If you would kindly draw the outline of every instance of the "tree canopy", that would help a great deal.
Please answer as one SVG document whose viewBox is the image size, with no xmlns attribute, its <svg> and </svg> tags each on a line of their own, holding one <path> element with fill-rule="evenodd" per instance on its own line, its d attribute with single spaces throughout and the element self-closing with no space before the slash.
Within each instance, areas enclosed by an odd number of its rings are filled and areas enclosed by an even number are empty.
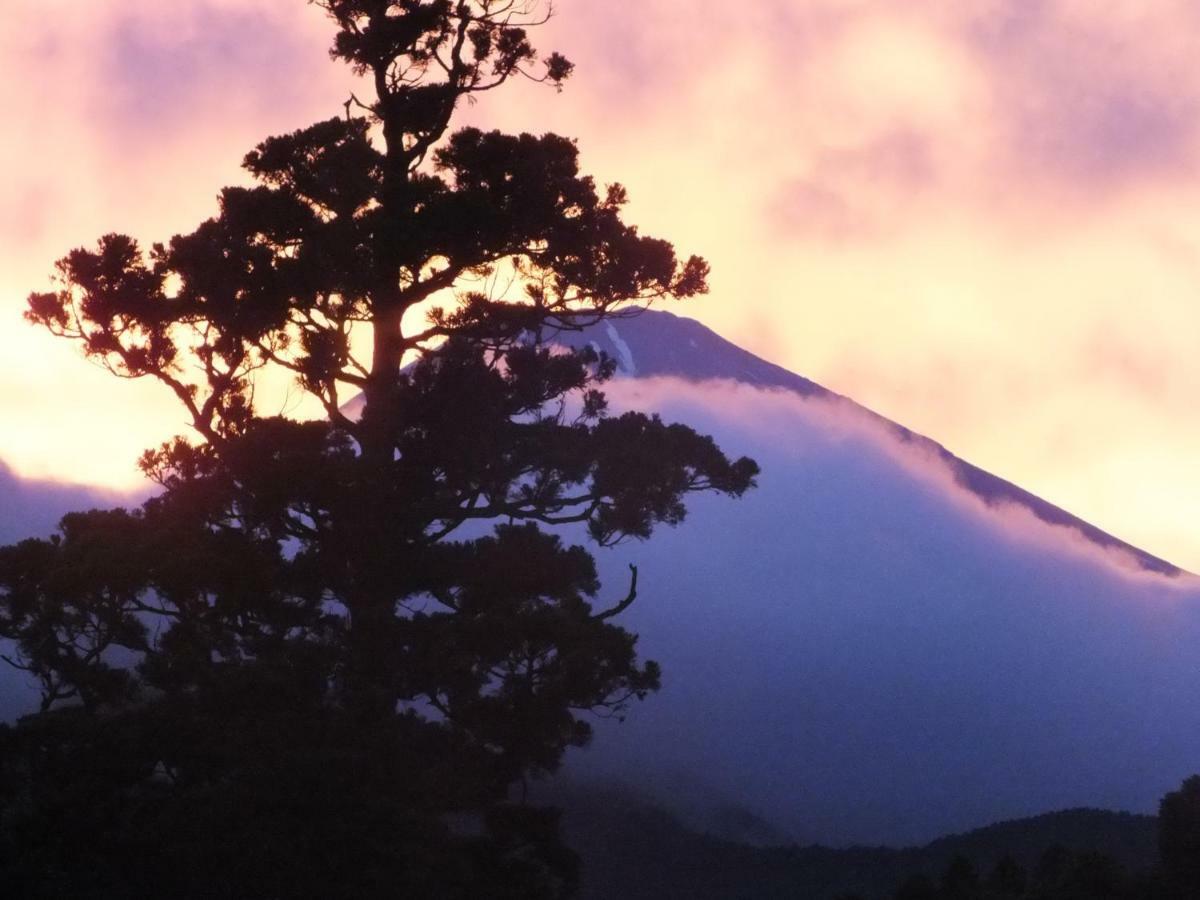
<svg viewBox="0 0 1200 900">
<path fill-rule="evenodd" d="M 175 394 L 193 429 L 144 455 L 140 466 L 162 489 L 139 509 L 71 513 L 55 535 L 0 549 L 0 634 L 17 648 L 7 659 L 41 684 L 41 710 L 0 734 L 0 877 L 29 896 L 480 896 L 565 896 L 574 884 L 573 856 L 558 842 L 553 813 L 513 802 L 524 780 L 556 769 L 566 749 L 588 741 L 591 715 L 615 715 L 659 686 L 659 667 L 636 656 L 635 637 L 613 621 L 637 596 L 637 575 L 604 601 L 592 555 L 561 529 L 573 525 L 602 547 L 648 537 L 656 526 L 681 522 L 690 492 L 742 493 L 754 484 L 755 463 L 727 458 L 710 438 L 644 413 L 609 414 L 602 388 L 615 369 L 601 354 L 558 347 L 553 337 L 664 298 L 688 298 L 706 290 L 707 265 L 623 221 L 624 190 L 581 175 L 575 143 L 564 137 L 451 128 L 462 102 L 523 76 L 560 88 L 573 69 L 562 55 L 536 51 L 530 34 L 552 11 L 536 0 L 325 0 L 334 35 L 331 54 L 362 76 L 342 115 L 260 143 L 244 160 L 257 185 L 223 189 L 217 214 L 190 233 L 147 247 L 115 233 L 60 260 L 53 290 L 30 296 L 27 316 L 121 378 L 154 378 Z M 264 371 L 284 369 L 325 411 L 313 421 L 263 415 L 255 399 Z"/>
</svg>

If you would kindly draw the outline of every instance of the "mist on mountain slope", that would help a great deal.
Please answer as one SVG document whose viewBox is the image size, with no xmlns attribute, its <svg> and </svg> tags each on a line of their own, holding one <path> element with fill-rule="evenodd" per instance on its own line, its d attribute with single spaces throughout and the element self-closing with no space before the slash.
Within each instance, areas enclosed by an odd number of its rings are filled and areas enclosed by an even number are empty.
<svg viewBox="0 0 1200 900">
<path fill-rule="evenodd" d="M 595 744 L 569 761 L 569 775 L 612 778 L 643 789 L 670 805 L 673 792 L 657 785 L 703 784 L 712 797 L 728 797 L 803 841 L 909 844 L 999 820 L 1078 805 L 1150 812 L 1161 795 L 1200 765 L 1200 580 L 1147 572 L 1131 554 L 1099 547 L 1076 531 L 1047 524 L 1019 505 L 991 506 L 958 484 L 944 461 L 841 402 L 732 383 L 629 379 L 614 382 L 609 392 L 616 408 L 652 409 L 715 435 L 727 453 L 754 455 L 763 467 L 759 488 L 740 500 L 699 497 L 684 525 L 600 554 L 607 592 L 620 595 L 628 562 L 640 565 L 640 596 L 623 621 L 641 636 L 641 653 L 664 664 L 664 688 L 620 722 L 599 722 Z M 698 800 L 680 794 L 676 805 L 694 808 Z"/>
</svg>

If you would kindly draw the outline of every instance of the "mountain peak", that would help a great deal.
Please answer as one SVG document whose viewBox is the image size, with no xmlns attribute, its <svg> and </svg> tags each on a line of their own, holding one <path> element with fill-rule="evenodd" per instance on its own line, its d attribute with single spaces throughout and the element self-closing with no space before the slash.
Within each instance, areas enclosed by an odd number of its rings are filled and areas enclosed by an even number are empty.
<svg viewBox="0 0 1200 900">
<path fill-rule="evenodd" d="M 733 344 L 697 321 L 660 310 L 644 310 L 624 312 L 578 331 L 561 330 L 550 339 L 578 349 L 589 345 L 616 361 L 619 376 L 643 378 L 668 377 L 694 382 L 725 380 L 763 388 L 778 389 L 844 406 L 880 426 L 899 440 L 931 453 L 946 465 L 960 487 L 994 507 L 1009 505 L 1028 511 L 1047 524 L 1076 531 L 1096 546 L 1125 555 L 1143 570 L 1169 576 L 1183 575 L 1182 569 L 1102 530 L 1018 486 L 957 457 L 938 442 L 898 424 L 802 376 L 767 361 Z"/>
</svg>

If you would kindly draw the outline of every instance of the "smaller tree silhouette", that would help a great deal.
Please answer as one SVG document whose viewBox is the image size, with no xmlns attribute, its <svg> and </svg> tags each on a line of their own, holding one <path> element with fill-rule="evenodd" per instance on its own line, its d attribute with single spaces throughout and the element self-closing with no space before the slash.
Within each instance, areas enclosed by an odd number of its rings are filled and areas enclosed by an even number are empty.
<svg viewBox="0 0 1200 900">
<path fill-rule="evenodd" d="M 990 892 L 999 896 L 1023 896 L 1026 887 L 1027 879 L 1025 870 L 1010 856 L 1006 855 L 997 861 L 987 879 L 987 887 Z"/>
<path fill-rule="evenodd" d="M 1200 775 L 1193 775 L 1185 780 L 1178 789 L 1165 795 L 1160 802 L 1159 813 L 1159 848 L 1163 869 L 1172 883 L 1190 896 L 1200 895 Z"/>
<path fill-rule="evenodd" d="M 933 880 L 926 875 L 921 874 L 911 876 L 903 882 L 894 894 L 894 900 L 939 900 L 939 892 Z"/>
<path fill-rule="evenodd" d="M 946 900 L 973 900 L 979 895 L 979 879 L 978 874 L 972 862 L 960 853 L 950 860 L 942 875 L 940 896 Z"/>
</svg>

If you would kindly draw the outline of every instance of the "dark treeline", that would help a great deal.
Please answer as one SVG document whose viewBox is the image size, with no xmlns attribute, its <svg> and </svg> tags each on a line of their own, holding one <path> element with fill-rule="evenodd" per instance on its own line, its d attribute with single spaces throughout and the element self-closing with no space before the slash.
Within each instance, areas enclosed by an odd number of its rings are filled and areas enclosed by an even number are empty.
<svg viewBox="0 0 1200 900">
<path fill-rule="evenodd" d="M 564 796 L 566 838 L 582 856 L 582 898 L 693 898 L 699 900 L 802 898 L 809 900 L 1141 900 L 1178 900 L 1200 897 L 1200 778 L 1193 778 L 1163 799 L 1159 818 L 1083 808 L 1008 822 L 944 838 L 918 848 L 856 847 L 852 848 L 751 846 L 692 831 L 670 815 L 630 795 L 614 791 L 577 791 Z"/>
<path fill-rule="evenodd" d="M 1158 856 L 1147 866 L 1132 867 L 1118 853 L 1084 845 L 1069 848 L 1059 841 L 1046 849 L 1032 868 L 1026 868 L 1010 856 L 1002 857 L 985 873 L 963 854 L 954 856 L 935 879 L 925 874 L 914 874 L 903 881 L 892 895 L 897 900 L 995 900 L 1006 898 L 1029 900 L 1189 900 L 1200 896 L 1200 776 L 1193 776 L 1161 800 L 1156 832 Z"/>
</svg>

